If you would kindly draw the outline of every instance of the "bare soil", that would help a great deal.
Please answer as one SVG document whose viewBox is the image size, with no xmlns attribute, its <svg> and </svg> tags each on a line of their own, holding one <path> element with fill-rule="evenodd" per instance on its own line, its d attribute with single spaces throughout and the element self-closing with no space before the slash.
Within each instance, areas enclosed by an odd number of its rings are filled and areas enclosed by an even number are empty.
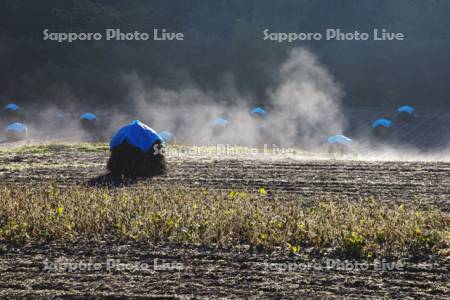
<svg viewBox="0 0 450 300">
<path fill-rule="evenodd" d="M 154 245 L 146 243 L 116 243 L 105 237 L 105 241 L 93 241 L 33 243 L 25 246 L 16 246 L 0 241 L 0 298 L 65 298 L 86 299 L 108 297 L 112 299 L 165 297 L 212 298 L 359 298 L 427 298 L 444 299 L 450 294 L 449 260 L 441 257 L 402 258 L 403 270 L 381 271 L 371 267 L 367 270 L 349 270 L 310 267 L 288 271 L 269 269 L 268 265 L 284 266 L 288 264 L 325 264 L 329 257 L 312 255 L 299 257 L 290 255 L 283 249 L 271 253 L 243 247 L 230 249 L 208 248 L 192 245 Z M 184 156 L 186 157 L 168 157 L 169 172 L 164 176 L 137 180 L 148 184 L 181 185 L 190 188 L 207 188 L 231 190 L 264 188 L 273 193 L 293 193 L 310 202 L 325 196 L 338 199 L 344 197 L 357 201 L 364 201 L 371 196 L 394 205 L 408 201 L 419 201 L 424 208 L 437 208 L 450 211 L 450 163 L 400 162 L 378 162 L 321 160 L 226 158 Z M 109 154 L 107 150 L 94 151 L 54 146 L 45 151 L 0 152 L 0 180 L 9 184 L 34 184 L 46 181 L 55 182 L 62 186 L 70 184 L 102 184 L 119 185 L 125 183 L 112 180 L 106 175 L 105 165 Z M 52 263 L 65 259 L 70 262 L 96 262 L 102 265 L 99 271 L 45 270 L 46 263 Z M 106 268 L 106 259 L 118 259 L 124 263 L 147 263 L 151 268 L 144 270 L 119 270 Z M 154 270 L 155 258 L 161 263 L 180 264 L 182 270 Z M 133 188 L 133 182 L 126 182 L 127 187 Z"/>
</svg>

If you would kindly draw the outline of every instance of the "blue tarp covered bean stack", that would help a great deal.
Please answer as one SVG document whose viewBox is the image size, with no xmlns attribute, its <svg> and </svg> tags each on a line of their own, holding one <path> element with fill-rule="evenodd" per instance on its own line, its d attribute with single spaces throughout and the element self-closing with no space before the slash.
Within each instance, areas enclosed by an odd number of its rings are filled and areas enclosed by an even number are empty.
<svg viewBox="0 0 450 300">
<path fill-rule="evenodd" d="M 411 114 L 414 112 L 415 108 L 411 106 L 407 105 L 406 105 L 399 107 L 398 110 L 399 113 L 403 112 Z"/>
<path fill-rule="evenodd" d="M 139 176 L 151 176 L 164 173 L 166 169 L 166 165 L 161 137 L 151 128 L 137 120 L 121 128 L 115 133 L 110 142 L 111 155 L 108 161 L 107 168 L 114 175 Z"/>
<path fill-rule="evenodd" d="M 385 118 L 381 118 L 372 123 L 372 126 L 373 134 L 378 137 L 387 137 L 391 135 L 392 133 L 392 121 L 389 120 Z"/>
<path fill-rule="evenodd" d="M 400 122 L 409 122 L 413 120 L 415 109 L 414 107 L 407 105 L 406 105 L 399 107 L 397 110 L 397 121 Z"/>
<path fill-rule="evenodd" d="M 16 112 L 20 111 L 20 107 L 18 105 L 14 104 L 9 104 L 4 107 L 4 111 L 12 111 Z"/>
<path fill-rule="evenodd" d="M 372 123 L 372 128 L 384 127 L 389 128 L 392 126 L 392 121 L 389 120 L 385 118 L 381 118 Z"/>
<path fill-rule="evenodd" d="M 135 120 L 130 124 L 123 127 L 116 132 L 112 138 L 110 142 L 110 149 L 114 149 L 116 147 L 120 145 L 125 141 L 131 145 L 143 151 L 143 152 L 147 152 L 155 142 L 163 140 L 158 134 L 158 133 L 151 128 L 137 120 Z"/>
<path fill-rule="evenodd" d="M 97 125 L 96 126 L 97 120 L 97 116 L 94 114 L 89 112 L 80 116 L 80 122 L 84 130 L 91 131 L 95 129 Z"/>
<path fill-rule="evenodd" d="M 254 117 L 265 118 L 267 117 L 267 111 L 264 109 L 260 107 L 255 107 L 250 111 L 250 115 Z"/>
<path fill-rule="evenodd" d="M 327 142 L 328 140 L 328 144 L 332 145 L 333 144 L 338 144 L 349 145 L 353 143 L 353 141 L 352 139 L 347 137 L 343 135 L 336 135 L 328 137 Z"/>
<path fill-rule="evenodd" d="M 23 121 L 21 116 L 22 114 L 21 108 L 17 105 L 12 103 L 10 103 L 3 108 L 3 112 L 5 119 L 6 120 L 11 123 L 14 122 L 21 122 Z"/>
<path fill-rule="evenodd" d="M 28 129 L 26 125 L 22 123 L 16 122 L 7 126 L 6 131 L 5 129 L 6 138 L 9 140 L 18 140 L 25 139 L 28 135 Z"/>
<path fill-rule="evenodd" d="M 221 118 L 220 118 L 213 120 L 210 124 L 213 126 L 218 127 L 222 127 L 224 128 L 228 126 L 229 122 L 228 120 Z"/>
<path fill-rule="evenodd" d="M 84 120 L 93 121 L 97 119 L 96 115 L 92 113 L 86 113 L 80 116 L 80 120 Z"/>
</svg>

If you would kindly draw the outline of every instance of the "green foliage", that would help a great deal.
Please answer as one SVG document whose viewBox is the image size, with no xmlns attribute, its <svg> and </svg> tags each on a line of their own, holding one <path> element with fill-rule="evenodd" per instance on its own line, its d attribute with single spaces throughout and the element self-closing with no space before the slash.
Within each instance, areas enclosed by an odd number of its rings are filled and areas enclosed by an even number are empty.
<svg viewBox="0 0 450 300">
<path fill-rule="evenodd" d="M 325 199 L 310 206 L 303 205 L 296 197 L 279 197 L 274 194 L 270 201 L 261 200 L 262 189 L 256 192 L 235 191 L 189 190 L 180 187 L 166 188 L 155 186 L 139 185 L 128 188 L 113 189 L 72 186 L 61 188 L 53 184 L 44 184 L 35 186 L 13 186 L 0 185 L 0 239 L 21 243 L 31 240 L 66 239 L 82 238 L 101 239 L 105 236 L 120 240 L 150 240 L 156 242 L 170 242 L 230 246 L 242 244 L 269 249 L 283 247 L 292 254 L 299 255 L 303 247 L 326 248 L 331 247 L 348 256 L 370 258 L 406 254 L 418 255 L 433 252 L 447 256 L 450 243 L 449 223 L 450 219 L 448 213 L 436 210 L 423 211 L 411 204 L 394 207 L 373 201 L 355 203 L 346 200 L 336 201 Z"/>
</svg>

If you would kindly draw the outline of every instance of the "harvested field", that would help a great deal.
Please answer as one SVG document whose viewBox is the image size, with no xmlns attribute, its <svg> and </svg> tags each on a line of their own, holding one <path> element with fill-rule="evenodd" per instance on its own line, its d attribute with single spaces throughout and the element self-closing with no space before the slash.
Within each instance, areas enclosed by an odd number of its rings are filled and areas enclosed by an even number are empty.
<svg viewBox="0 0 450 300">
<path fill-rule="evenodd" d="M 428 262 L 407 264 L 403 271 L 361 271 L 300 269 L 291 272 L 272 270 L 267 270 L 266 264 L 283 267 L 287 263 L 315 263 L 316 261 L 288 256 L 283 253 L 274 253 L 270 255 L 263 253 L 244 251 L 219 250 L 206 248 L 168 245 L 155 246 L 144 243 L 134 243 L 117 245 L 104 243 L 92 245 L 80 243 L 52 244 L 46 243 L 18 249 L 4 248 L 0 257 L 1 275 L 0 296 L 35 296 L 60 298 L 90 299 L 99 296 L 123 297 L 141 299 L 159 296 L 173 297 L 177 295 L 181 297 L 212 298 L 224 297 L 235 298 L 284 298 L 351 298 L 355 299 L 368 298 L 376 299 L 385 298 L 414 298 L 443 299 L 448 296 L 449 289 L 448 264 Z M 88 261 L 103 263 L 103 269 L 107 258 L 114 259 L 129 263 L 146 263 L 153 266 L 156 258 L 165 263 L 181 263 L 185 269 L 181 271 L 155 270 L 152 266 L 147 272 L 107 270 L 90 272 L 77 271 L 71 272 L 43 272 L 45 258 L 50 261 L 65 260 L 69 262 Z"/>
<path fill-rule="evenodd" d="M 319 250 L 317 245 L 293 245 L 289 247 L 278 244 L 268 248 L 248 241 L 225 243 L 221 246 L 213 243 L 216 238 L 210 234 L 207 238 L 212 242 L 207 245 L 198 240 L 169 242 L 163 239 L 159 244 L 147 236 L 134 239 L 104 235 L 96 238 L 77 235 L 73 238 L 58 235 L 62 230 L 57 226 L 52 229 L 53 235 L 43 240 L 32 236 L 24 243 L 5 238 L 0 242 L 0 298 L 23 296 L 92 298 L 100 296 L 129 297 L 149 297 L 164 296 L 254 298 L 268 297 L 277 298 L 316 297 L 379 298 L 383 297 L 444 298 L 450 291 L 448 270 L 450 266 L 449 253 L 441 240 L 439 251 L 428 250 L 415 255 L 408 251 L 402 254 L 375 257 L 402 267 L 394 270 L 382 269 L 369 257 L 352 257 L 335 251 L 339 244 L 339 235 L 335 237 L 336 243 Z M 283 206 L 282 201 L 296 201 L 305 206 L 305 220 L 309 219 L 307 207 L 315 208 L 322 200 L 354 203 L 361 206 L 374 201 L 383 205 L 379 211 L 392 209 L 393 213 L 413 205 L 415 210 L 410 215 L 439 213 L 447 220 L 450 209 L 450 163 L 338 161 L 312 156 L 287 156 L 278 158 L 259 156 L 224 157 L 209 155 L 168 155 L 168 173 L 162 176 L 125 182 L 105 176 L 105 168 L 109 153 L 105 144 L 54 144 L 0 148 L 0 177 L 2 189 L 9 193 L 17 188 L 32 189 L 54 183 L 61 192 L 81 186 L 85 189 L 106 189 L 129 191 L 146 187 L 161 189 L 186 189 L 185 197 L 206 191 L 232 196 L 241 191 L 251 194 L 264 194 L 268 207 Z M 147 264 L 148 268 L 133 269 L 107 268 L 108 258 L 131 264 Z M 332 259 L 334 263 L 366 264 L 369 269 L 345 268 L 346 264 L 326 268 Z M 79 270 L 80 263 L 98 263 L 98 270 Z M 449 224 L 439 223 L 443 239 L 449 238 Z M 61 265 L 79 268 L 71 271 L 56 268 Z M 352 242 L 359 243 L 358 236 L 349 236 Z M 423 223 L 425 229 L 436 225 Z M 44 223 L 35 221 L 36 229 Z M 11 213 L 4 209 L 0 216 Z M 138 210 L 129 216 L 139 215 Z M 313 242 L 315 236 L 307 236 Z M 16 191 L 18 197 L 24 193 Z"/>
<path fill-rule="evenodd" d="M 207 188 L 223 190 L 246 189 L 256 190 L 262 187 L 281 193 L 291 193 L 304 197 L 305 199 L 320 198 L 326 195 L 339 198 L 344 197 L 355 200 L 372 196 L 381 201 L 401 203 L 416 198 L 425 205 L 436 206 L 446 211 L 450 210 L 449 200 L 450 196 L 450 162 L 377 162 L 341 160 L 328 160 L 312 157 L 312 159 L 285 157 L 274 159 L 268 156 L 257 159 L 253 156 L 237 157 L 239 158 L 198 155 L 168 156 L 168 174 L 145 180 L 160 185 L 179 185 L 189 188 Z M 109 153 L 107 146 L 102 144 L 88 144 L 68 145 L 46 145 L 29 147 L 25 146 L 10 152 L 4 150 L 0 155 L 0 178 L 2 182 L 15 183 L 46 182 L 56 182 L 62 185 L 102 182 L 101 176 L 107 172 L 105 168 Z"/>
</svg>

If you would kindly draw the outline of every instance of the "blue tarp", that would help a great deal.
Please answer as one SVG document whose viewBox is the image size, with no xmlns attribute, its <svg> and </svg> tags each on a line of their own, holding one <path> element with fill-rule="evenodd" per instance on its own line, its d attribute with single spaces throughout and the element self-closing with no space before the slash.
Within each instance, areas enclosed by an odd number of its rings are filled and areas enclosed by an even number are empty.
<svg viewBox="0 0 450 300">
<path fill-rule="evenodd" d="M 20 107 L 15 104 L 9 104 L 5 106 L 4 109 L 6 111 L 19 111 L 20 109 Z"/>
<path fill-rule="evenodd" d="M 96 115 L 95 115 L 91 113 L 86 113 L 80 116 L 80 120 L 83 119 L 87 120 L 92 121 L 97 119 Z"/>
<path fill-rule="evenodd" d="M 112 138 L 110 142 L 110 150 L 120 145 L 125 141 L 134 146 L 138 148 L 144 152 L 147 152 L 156 141 L 162 141 L 161 137 L 153 129 L 142 123 L 137 119 L 130 124 L 123 127 L 116 132 Z"/>
<path fill-rule="evenodd" d="M 263 117 L 266 117 L 267 115 L 267 111 L 264 109 L 260 107 L 255 107 L 257 108 L 253 108 L 250 113 L 252 115 L 259 115 Z"/>
<path fill-rule="evenodd" d="M 347 144 L 352 144 L 353 140 L 352 139 L 347 137 L 343 135 L 333 135 L 335 136 L 331 136 L 327 139 L 329 144 L 344 144 L 349 145 Z"/>
<path fill-rule="evenodd" d="M 225 119 L 221 118 L 217 118 L 219 119 L 214 120 L 210 123 L 211 125 L 216 126 L 226 127 L 228 125 L 229 121 Z"/>
<path fill-rule="evenodd" d="M 168 143 L 170 143 L 173 139 L 173 134 L 167 131 L 161 131 L 163 132 L 159 132 L 158 134 L 161 138 L 163 142 Z"/>
<path fill-rule="evenodd" d="M 412 114 L 414 112 L 415 108 L 411 106 L 407 105 L 403 106 L 402 106 L 398 108 L 398 113 L 404 112 L 410 114 Z"/>
<path fill-rule="evenodd" d="M 28 131 L 28 128 L 22 123 L 15 122 L 7 126 L 6 131 L 11 132 L 24 132 Z"/>
<path fill-rule="evenodd" d="M 380 118 L 382 119 L 379 119 L 374 122 L 373 121 L 372 128 L 376 128 L 382 126 L 387 127 L 385 128 L 390 128 L 392 124 L 393 123 L 389 120 L 384 118 Z"/>
</svg>

